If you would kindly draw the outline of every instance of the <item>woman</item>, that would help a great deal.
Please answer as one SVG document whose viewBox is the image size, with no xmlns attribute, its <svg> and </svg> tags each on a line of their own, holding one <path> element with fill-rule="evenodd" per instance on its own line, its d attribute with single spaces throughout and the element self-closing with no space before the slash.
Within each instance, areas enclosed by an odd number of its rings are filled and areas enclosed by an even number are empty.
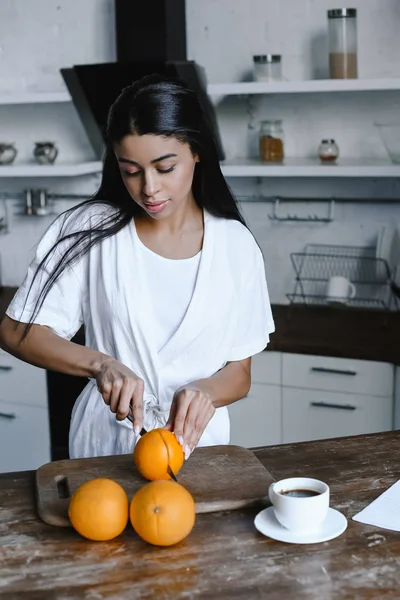
<svg viewBox="0 0 400 600">
<path fill-rule="evenodd" d="M 244 222 L 220 170 L 215 143 L 195 94 L 181 83 L 152 74 L 124 89 L 110 110 L 107 128 L 107 145 L 101 186 L 93 198 L 59 216 L 43 236 L 25 280 L 11 303 L 0 328 L 0 346 L 21 359 L 47 369 L 90 378 L 73 409 L 70 428 L 70 454 L 71 458 L 131 452 L 142 430 L 163 426 L 174 432 L 188 458 L 195 446 L 229 443 L 229 420 L 227 405 L 243 397 L 249 392 L 251 356 L 264 349 L 274 328 L 261 252 Z M 84 323 L 86 335 L 85 348 L 69 341 Z"/>
</svg>

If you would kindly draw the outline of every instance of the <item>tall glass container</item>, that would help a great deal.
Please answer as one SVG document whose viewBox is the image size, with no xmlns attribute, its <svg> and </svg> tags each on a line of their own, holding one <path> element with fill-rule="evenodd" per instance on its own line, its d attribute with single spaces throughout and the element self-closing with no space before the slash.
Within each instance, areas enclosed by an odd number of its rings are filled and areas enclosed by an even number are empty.
<svg viewBox="0 0 400 600">
<path fill-rule="evenodd" d="M 328 26 L 329 48 L 330 77 L 334 79 L 352 79 L 357 78 L 357 13 L 356 9 L 350 8 L 336 9 L 328 10 Z"/>
</svg>

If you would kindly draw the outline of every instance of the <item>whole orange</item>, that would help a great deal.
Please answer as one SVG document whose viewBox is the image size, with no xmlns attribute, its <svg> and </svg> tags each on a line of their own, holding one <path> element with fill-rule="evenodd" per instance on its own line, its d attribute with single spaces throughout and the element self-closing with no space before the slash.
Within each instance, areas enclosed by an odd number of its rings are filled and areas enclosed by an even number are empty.
<svg viewBox="0 0 400 600">
<path fill-rule="evenodd" d="M 168 546 L 175 544 L 184 539 L 191 531 L 195 522 L 195 503 L 193 497 L 185 487 L 173 481 L 165 481 L 161 480 L 145 484 L 134 496 L 130 505 L 130 519 L 133 527 L 141 538 L 153 545 Z"/>
<path fill-rule="evenodd" d="M 98 541 L 110 540 L 121 534 L 127 524 L 129 516 L 129 503 L 127 495 L 123 488 L 113 480 L 105 478 L 98 478 L 86 482 L 75 491 L 71 498 L 68 511 L 70 522 L 77 532 L 88 539 Z"/>
<path fill-rule="evenodd" d="M 184 461 L 184 455 L 182 447 L 173 433 L 166 429 L 158 428 L 144 434 L 139 440 L 135 447 L 133 457 L 137 468 L 140 474 L 147 479 L 152 481 L 157 480 L 167 480 L 171 478 L 168 472 L 168 464 L 175 475 L 180 471 Z"/>
</svg>

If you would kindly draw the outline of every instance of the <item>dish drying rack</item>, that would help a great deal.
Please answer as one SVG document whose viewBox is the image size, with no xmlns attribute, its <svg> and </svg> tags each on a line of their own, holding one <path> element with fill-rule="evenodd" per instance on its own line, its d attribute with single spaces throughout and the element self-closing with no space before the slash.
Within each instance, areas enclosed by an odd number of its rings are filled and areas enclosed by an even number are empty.
<svg viewBox="0 0 400 600">
<path fill-rule="evenodd" d="M 356 291 L 354 298 L 348 298 L 342 306 L 386 310 L 400 310 L 399 302 L 392 291 L 396 285 L 394 279 L 395 274 L 391 272 L 388 263 L 383 259 L 376 257 L 376 250 L 375 246 L 367 247 L 347 246 L 316 244 L 308 244 L 303 252 L 291 253 L 291 260 L 295 273 L 295 282 L 293 292 L 286 295 L 291 304 L 322 305 L 331 305 L 332 303 L 327 297 L 327 290 L 329 279 L 334 276 L 343 276 L 355 285 Z"/>
</svg>

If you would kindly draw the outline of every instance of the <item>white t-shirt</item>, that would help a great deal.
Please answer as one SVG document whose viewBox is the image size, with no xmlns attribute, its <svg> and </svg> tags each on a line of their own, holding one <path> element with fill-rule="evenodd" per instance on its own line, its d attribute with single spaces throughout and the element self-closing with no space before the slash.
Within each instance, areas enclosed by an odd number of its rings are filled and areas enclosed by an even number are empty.
<svg viewBox="0 0 400 600">
<path fill-rule="evenodd" d="M 146 277 L 152 305 L 151 317 L 154 321 L 157 350 L 160 351 L 172 337 L 178 329 L 184 318 L 194 292 L 200 261 L 201 251 L 193 257 L 186 259 L 168 259 L 154 252 L 142 243 L 134 227 L 134 233 L 137 239 L 137 245 L 144 261 Z"/>
</svg>

